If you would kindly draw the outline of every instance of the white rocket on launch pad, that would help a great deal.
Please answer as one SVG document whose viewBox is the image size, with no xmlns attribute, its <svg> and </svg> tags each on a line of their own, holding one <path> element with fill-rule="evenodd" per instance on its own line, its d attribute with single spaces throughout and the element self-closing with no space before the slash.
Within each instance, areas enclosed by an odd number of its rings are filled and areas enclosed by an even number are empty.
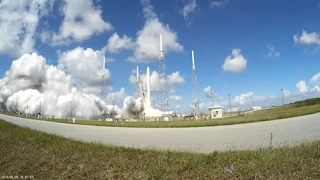
<svg viewBox="0 0 320 180">
<path fill-rule="evenodd" d="M 140 86 L 141 84 L 139 72 L 139 68 L 137 65 L 137 73 L 136 75 L 137 81 L 139 88 L 139 93 L 140 97 L 142 94 L 143 99 L 144 113 L 145 117 L 161 117 L 163 113 L 160 110 L 152 108 L 151 97 L 150 78 L 150 69 L 151 68 L 147 67 L 146 78 L 146 87 L 142 88 Z M 164 54 L 163 56 L 162 40 L 162 36 L 160 33 L 160 58 L 163 58 Z"/>
<path fill-rule="evenodd" d="M 136 80 L 138 85 L 139 91 L 139 96 L 142 96 L 143 98 L 143 100 L 144 108 L 151 107 L 151 98 L 150 81 L 150 69 L 151 68 L 147 67 L 146 80 L 146 88 L 142 90 L 140 86 L 141 81 L 140 80 L 139 68 L 137 65 L 136 74 Z"/>
</svg>

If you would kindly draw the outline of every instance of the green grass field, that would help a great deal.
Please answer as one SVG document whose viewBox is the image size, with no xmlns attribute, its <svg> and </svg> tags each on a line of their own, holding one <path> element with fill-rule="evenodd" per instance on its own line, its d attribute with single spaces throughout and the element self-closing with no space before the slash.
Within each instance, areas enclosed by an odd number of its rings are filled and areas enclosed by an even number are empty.
<svg viewBox="0 0 320 180">
<path fill-rule="evenodd" d="M 273 120 L 299 116 L 311 114 L 320 112 L 320 104 L 316 104 L 318 105 L 313 105 L 301 107 L 296 107 L 288 105 L 283 109 L 281 107 L 265 110 L 258 111 L 251 114 L 240 116 L 229 117 L 220 119 L 212 120 L 197 120 L 199 121 L 191 120 L 185 120 L 165 122 L 161 121 L 162 122 L 156 122 L 152 121 L 148 122 L 118 122 L 120 123 L 102 121 L 94 120 L 77 120 L 76 124 L 88 125 L 105 126 L 128 127 L 150 127 L 155 128 L 168 127 L 196 127 L 209 126 L 228 125 L 246 123 L 251 123 L 256 122 Z M 72 120 L 63 120 L 59 119 L 51 120 L 50 119 L 46 121 L 52 121 L 64 123 L 72 123 Z"/>
<path fill-rule="evenodd" d="M 4 121 L 0 120 L 0 177 L 11 176 L 32 176 L 36 179 L 75 179 L 79 180 L 84 179 L 172 179 L 194 180 L 197 179 L 201 180 L 210 179 L 261 179 L 265 180 L 286 179 L 316 179 L 320 177 L 320 141 L 310 143 L 306 143 L 295 147 L 288 147 L 276 149 L 263 149 L 255 151 L 243 151 L 213 152 L 210 154 L 199 154 L 167 151 L 139 150 L 128 148 L 112 147 L 91 143 L 85 143 L 66 139 L 55 135 L 51 135 L 10 124 Z M 224 172 L 225 167 L 229 166 L 235 162 L 233 173 Z"/>
</svg>

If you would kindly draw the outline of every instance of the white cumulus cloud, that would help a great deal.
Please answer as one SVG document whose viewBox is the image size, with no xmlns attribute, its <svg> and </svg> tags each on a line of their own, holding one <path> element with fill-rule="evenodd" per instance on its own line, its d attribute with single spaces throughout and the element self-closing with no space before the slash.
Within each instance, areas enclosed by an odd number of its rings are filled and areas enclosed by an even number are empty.
<svg viewBox="0 0 320 180">
<path fill-rule="evenodd" d="M 183 77 L 181 76 L 179 71 L 175 72 L 173 72 L 173 73 L 167 76 L 167 81 L 169 85 L 173 85 L 186 83 L 185 82 L 185 81 Z"/>
<path fill-rule="evenodd" d="M 133 39 L 124 35 L 121 38 L 116 32 L 108 39 L 108 43 L 106 47 L 105 48 L 108 52 L 115 53 L 116 53 L 123 49 L 133 49 L 135 45 Z"/>
<path fill-rule="evenodd" d="M 171 29 L 168 24 L 162 23 L 154 12 L 153 6 L 151 5 L 149 0 L 142 0 L 143 10 L 146 21 L 143 28 L 137 32 L 137 36 L 135 44 L 136 44 L 134 51 L 134 55 L 128 58 L 129 61 L 134 62 L 150 62 L 158 60 L 159 55 L 160 43 L 159 35 L 162 34 L 163 40 L 163 50 L 165 53 L 172 52 L 179 52 L 183 51 L 183 46 L 179 44 L 178 39 L 178 34 Z"/>
<path fill-rule="evenodd" d="M 310 81 L 315 82 L 319 80 L 320 78 L 320 73 L 318 73 L 314 75 L 310 80 Z"/>
<path fill-rule="evenodd" d="M 278 51 L 276 51 L 275 46 L 271 45 L 268 45 L 267 47 L 269 51 L 267 55 L 269 56 L 267 57 L 275 57 L 276 58 L 280 56 L 280 52 Z"/>
<path fill-rule="evenodd" d="M 224 71 L 235 72 L 241 72 L 245 70 L 247 63 L 247 61 L 243 56 L 240 49 L 233 49 L 232 51 L 232 55 L 227 56 L 222 67 Z"/>
<path fill-rule="evenodd" d="M 181 10 L 180 12 L 183 16 L 186 21 L 190 24 L 191 23 L 190 20 L 190 15 L 194 13 L 196 13 L 196 11 L 197 5 L 196 0 L 189 0 L 184 6 Z"/>
<path fill-rule="evenodd" d="M 307 86 L 305 81 L 302 80 L 297 83 L 296 84 L 297 89 L 298 88 L 300 93 L 307 93 L 309 90 L 308 86 Z"/>
<path fill-rule="evenodd" d="M 211 86 L 206 86 L 208 87 L 204 88 L 204 93 L 207 99 L 208 98 L 212 98 L 216 96 L 217 95 L 214 91 Z"/>
<path fill-rule="evenodd" d="M 316 85 L 311 89 L 311 92 L 320 92 L 320 87 Z"/>
<path fill-rule="evenodd" d="M 320 45 L 320 35 L 318 33 L 314 32 L 312 32 L 308 33 L 307 31 L 303 30 L 301 34 L 302 35 L 297 34 L 296 33 L 293 37 L 294 42 L 298 44 L 307 45 Z"/>
<path fill-rule="evenodd" d="M 59 29 L 59 32 L 51 34 L 45 31 L 43 32 L 42 37 L 42 41 L 48 42 L 54 46 L 59 45 L 64 45 L 72 43 L 73 41 L 77 42 L 81 42 L 88 39 L 93 35 L 101 33 L 107 31 L 113 30 L 113 26 L 108 22 L 104 21 L 101 16 L 102 12 L 99 7 L 95 6 L 92 0 L 64 0 L 62 10 L 64 17 L 63 21 Z"/>
<path fill-rule="evenodd" d="M 173 95 L 169 97 L 170 100 L 175 101 L 182 101 L 183 99 L 183 97 L 177 95 Z"/>
<path fill-rule="evenodd" d="M 282 90 L 283 96 L 288 97 L 291 95 L 291 92 L 287 90 L 284 89 Z"/>
<path fill-rule="evenodd" d="M 213 0 L 215 1 L 211 1 L 209 2 L 210 8 L 221 7 L 225 6 L 229 1 L 230 0 Z"/>
<path fill-rule="evenodd" d="M 150 90 L 153 92 L 158 92 L 163 91 L 163 86 L 161 85 L 165 82 L 168 83 L 166 84 L 171 86 L 167 86 L 169 92 L 174 92 L 174 87 L 178 85 L 183 84 L 185 81 L 183 77 L 181 76 L 179 71 L 171 73 L 172 74 L 167 75 L 167 78 L 163 80 L 160 77 L 157 71 L 152 71 L 150 74 Z M 147 79 L 146 73 L 141 73 L 140 71 L 140 79 L 142 82 L 143 87 L 146 91 Z M 132 72 L 132 73 L 129 78 L 129 82 L 132 84 L 136 84 L 136 73 L 134 69 Z"/>
<path fill-rule="evenodd" d="M 48 10 L 50 10 L 53 0 L 26 0 L 18 1 L 6 0 L 2 0 L 0 3 L 0 50 L 0 54 L 6 54 L 13 57 L 20 57 L 22 54 L 27 53 L 34 51 L 35 41 L 35 36 L 37 28 L 38 28 L 40 19 L 44 16 L 48 14 Z"/>
<path fill-rule="evenodd" d="M 251 99 L 252 95 L 253 97 L 253 92 L 246 92 L 248 93 L 244 93 L 239 96 L 236 96 L 235 98 L 235 102 L 240 103 L 242 105 L 248 103 L 248 100 L 250 103 Z"/>
</svg>

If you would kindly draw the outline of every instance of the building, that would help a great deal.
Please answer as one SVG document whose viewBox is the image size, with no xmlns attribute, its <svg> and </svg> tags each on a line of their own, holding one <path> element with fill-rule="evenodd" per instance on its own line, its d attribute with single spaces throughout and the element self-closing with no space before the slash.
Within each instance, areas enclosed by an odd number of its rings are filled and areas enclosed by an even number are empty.
<svg viewBox="0 0 320 180">
<path fill-rule="evenodd" d="M 263 108 L 259 106 L 253 106 L 252 109 L 254 111 L 261 110 Z"/>
<path fill-rule="evenodd" d="M 209 107 L 209 111 L 210 119 L 222 118 L 223 116 L 222 106 L 212 106 L 214 107 Z"/>
</svg>

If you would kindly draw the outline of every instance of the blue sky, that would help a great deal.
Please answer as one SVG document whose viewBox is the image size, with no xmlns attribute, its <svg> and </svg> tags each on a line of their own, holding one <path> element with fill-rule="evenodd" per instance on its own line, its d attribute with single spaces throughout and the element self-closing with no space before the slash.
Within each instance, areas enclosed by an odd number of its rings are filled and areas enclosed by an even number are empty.
<svg viewBox="0 0 320 180">
<path fill-rule="evenodd" d="M 146 26 L 146 21 L 155 17 L 147 17 L 143 10 L 153 7 L 152 11 L 163 26 L 169 26 L 171 32 L 175 33 L 176 37 L 171 43 L 177 42 L 183 49 L 167 47 L 165 55 L 167 74 L 179 72 L 185 83 L 175 83 L 175 93 L 169 94 L 183 97 L 183 104 L 190 104 L 192 99 L 191 50 L 195 50 L 199 97 L 201 102 L 207 103 L 211 101 L 205 96 L 204 89 L 210 85 L 215 93 L 226 98 L 229 93 L 234 101 L 236 96 L 250 92 L 259 97 L 279 96 L 281 87 L 291 93 L 302 93 L 296 85 L 302 79 L 311 90 L 317 84 L 318 79 L 311 83 L 310 79 L 319 72 L 319 55 L 320 37 L 317 36 L 320 28 L 319 20 L 320 14 L 319 1 L 313 0 L 306 1 L 298 0 L 293 1 L 285 0 L 280 1 L 272 0 L 265 1 L 245 0 L 240 1 L 234 0 L 223 0 L 219 1 L 209 0 L 154 0 L 147 3 L 142 3 L 137 0 L 110 0 L 106 1 L 93 1 L 92 7 L 101 10 L 101 18 L 104 22 L 109 23 L 113 26 L 113 30 L 104 30 L 90 34 L 87 38 L 77 41 L 71 38 L 70 44 L 65 45 L 52 45 L 52 35 L 42 42 L 40 37 L 47 29 L 50 34 L 58 34 L 66 15 L 58 10 L 64 6 L 60 1 L 55 1 L 47 16 L 42 16 L 33 35 L 35 42 L 33 49 L 46 58 L 50 64 L 59 65 L 59 52 L 65 52 L 70 51 L 77 47 L 90 48 L 96 51 L 100 50 L 108 44 L 108 39 L 116 32 L 121 38 L 125 35 L 132 40 L 132 44 L 137 43 L 138 32 Z M 144 70 L 149 65 L 152 71 L 157 70 L 158 66 L 157 58 L 145 58 L 145 62 L 129 62 L 127 57 L 132 57 L 137 48 L 135 44 L 130 48 L 119 48 L 118 53 L 105 52 L 105 56 L 115 60 L 106 64 L 110 72 L 113 83 L 113 91 L 119 91 L 123 86 L 129 96 L 135 91 L 133 84 L 129 82 L 129 77 L 137 65 Z M 246 60 L 246 65 L 238 72 L 224 70 L 222 67 L 227 57 L 231 56 L 233 49 L 239 49 L 241 57 Z M 0 43 L 0 73 L 1 77 L 10 68 L 11 62 L 21 55 L 10 55 Z M 183 17 L 183 8 L 192 3 L 197 4 L 185 12 L 187 17 Z M 167 34 L 155 29 L 150 29 L 160 33 Z M 270 48 L 274 48 L 274 52 L 270 54 Z M 1 36 L 8 35 L 2 32 Z M 301 35 L 306 31 L 305 37 Z M 28 53 L 33 51 L 24 51 Z"/>
</svg>

